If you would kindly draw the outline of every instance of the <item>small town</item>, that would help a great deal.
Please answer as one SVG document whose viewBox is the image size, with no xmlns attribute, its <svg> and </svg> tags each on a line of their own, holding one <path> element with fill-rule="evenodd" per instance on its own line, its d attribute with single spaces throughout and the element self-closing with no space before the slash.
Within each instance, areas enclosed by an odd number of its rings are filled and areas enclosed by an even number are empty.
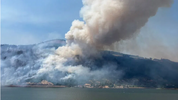
<svg viewBox="0 0 178 100">
<path fill-rule="evenodd" d="M 137 89 L 150 88 L 158 88 L 156 89 L 167 88 L 165 87 L 152 87 L 146 86 L 134 85 L 126 83 L 125 84 L 123 83 L 118 83 L 114 84 L 107 80 L 106 82 L 101 82 L 97 81 L 93 82 L 94 81 L 90 81 L 87 83 L 82 84 L 78 85 L 66 84 L 65 85 L 59 84 L 54 84 L 45 80 L 40 81 L 42 82 L 36 83 L 28 82 L 22 85 L 9 85 L 6 87 L 45 87 L 60 88 L 70 87 L 77 88 L 98 88 L 103 89 L 101 88 L 105 89 L 103 88 L 108 89 L 106 88 L 118 89 L 135 89 L 133 88 Z M 169 88 L 172 89 L 178 89 L 176 88 Z"/>
<path fill-rule="evenodd" d="M 82 85 L 75 85 L 71 86 L 67 85 L 56 85 L 52 83 L 45 80 L 44 80 L 39 83 L 34 83 L 28 82 L 27 85 L 22 85 L 25 87 L 60 87 L 58 88 L 62 87 L 60 88 L 64 87 L 68 87 L 83 88 L 114 88 L 118 89 L 131 88 L 143 88 L 145 87 L 140 87 L 132 85 L 119 85 L 113 84 L 107 85 L 101 84 L 98 80 L 98 82 L 94 84 L 88 83 L 86 83 Z M 14 84 L 13 86 L 15 86 Z"/>
</svg>

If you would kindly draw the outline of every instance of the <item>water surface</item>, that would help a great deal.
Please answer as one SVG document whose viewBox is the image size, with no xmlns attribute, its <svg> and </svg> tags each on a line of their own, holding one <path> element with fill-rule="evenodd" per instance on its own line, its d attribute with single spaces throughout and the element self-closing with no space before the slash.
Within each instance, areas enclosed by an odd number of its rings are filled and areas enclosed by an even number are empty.
<svg viewBox="0 0 178 100">
<path fill-rule="evenodd" d="M 178 100 L 178 90 L 174 90 L 158 89 L 96 89 L 78 88 L 28 88 L 10 87 L 2 87 L 1 90 L 1 100 Z"/>
</svg>

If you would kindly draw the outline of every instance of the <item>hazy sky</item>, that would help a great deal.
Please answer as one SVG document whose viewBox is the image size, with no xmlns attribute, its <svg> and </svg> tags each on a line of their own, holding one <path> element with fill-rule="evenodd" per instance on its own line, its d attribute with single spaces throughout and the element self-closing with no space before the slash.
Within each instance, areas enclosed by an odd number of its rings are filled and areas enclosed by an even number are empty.
<svg viewBox="0 0 178 100">
<path fill-rule="evenodd" d="M 30 44 L 37 43 L 48 40 L 53 39 L 59 38 L 64 39 L 64 35 L 69 29 L 73 20 L 78 19 L 82 20 L 79 13 L 80 9 L 82 6 L 82 1 L 80 0 L 2 0 L 1 3 L 1 43 L 4 44 Z M 141 34 L 145 34 L 145 33 L 149 36 L 150 33 L 154 38 L 161 38 L 163 42 L 170 46 L 177 46 L 178 44 L 178 0 L 174 0 L 174 2 L 171 8 L 163 8 L 159 9 L 157 15 L 151 18 L 150 18 L 148 22 L 145 27 L 141 30 Z"/>
</svg>

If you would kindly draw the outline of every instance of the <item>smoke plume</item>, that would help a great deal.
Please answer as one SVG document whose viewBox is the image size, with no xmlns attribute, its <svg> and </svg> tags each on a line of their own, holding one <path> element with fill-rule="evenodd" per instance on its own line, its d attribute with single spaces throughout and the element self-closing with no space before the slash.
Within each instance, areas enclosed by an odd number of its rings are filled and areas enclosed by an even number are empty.
<svg viewBox="0 0 178 100">
<path fill-rule="evenodd" d="M 155 15 L 159 7 L 168 7 L 172 4 L 172 0 L 83 0 L 84 5 L 81 10 L 81 17 L 82 15 L 84 21 L 74 20 L 70 29 L 65 35 L 67 43 L 66 46 L 60 47 L 57 49 L 54 55 L 51 55 L 44 60 L 43 67 L 40 72 L 40 73 L 44 73 L 45 69 L 48 71 L 48 67 L 53 68 L 50 66 L 54 66 L 54 69 L 65 70 L 66 70 L 71 73 L 79 74 L 78 69 L 82 69 L 83 68 L 85 69 L 85 66 L 67 66 L 63 64 L 68 61 L 70 59 L 74 60 L 74 57 L 79 56 L 83 58 L 84 60 L 84 58 L 97 55 L 97 51 L 104 49 L 105 46 L 109 46 L 114 43 L 123 40 L 130 38 L 136 35 L 140 28 L 144 26 L 150 17 Z M 65 66 L 65 69 L 61 68 L 61 66 Z M 84 71 L 84 70 L 80 71 L 80 72 Z M 81 73 L 80 76 L 82 76 Z M 72 69 L 74 70 L 69 70 Z"/>
<path fill-rule="evenodd" d="M 136 35 L 140 28 L 144 26 L 150 17 L 155 15 L 159 7 L 168 7 L 172 4 L 172 0 L 103 0 L 83 0 L 83 4 L 84 4 L 83 8 L 81 10 L 81 15 L 83 18 L 84 22 L 76 20 L 73 22 L 69 32 L 65 35 L 67 40 L 68 45 L 75 44 L 79 45 L 82 49 L 88 47 L 90 48 L 91 46 L 98 49 L 99 48 L 103 48 L 104 46 L 108 46 L 116 42 L 130 38 Z"/>
</svg>

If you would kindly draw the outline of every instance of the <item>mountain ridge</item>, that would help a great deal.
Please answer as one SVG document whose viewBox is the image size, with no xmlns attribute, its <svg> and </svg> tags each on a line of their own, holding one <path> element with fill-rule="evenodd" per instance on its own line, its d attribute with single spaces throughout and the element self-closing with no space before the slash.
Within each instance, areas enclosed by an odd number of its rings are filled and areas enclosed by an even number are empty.
<svg viewBox="0 0 178 100">
<path fill-rule="evenodd" d="M 133 83 L 139 86 L 150 87 L 171 87 L 178 88 L 178 81 L 176 76 L 178 76 L 178 62 L 174 62 L 167 59 L 159 59 L 145 58 L 133 55 L 123 54 L 118 52 L 110 51 L 102 51 L 99 53 L 99 57 L 95 57 L 83 58 L 79 56 L 73 58 L 77 60 L 68 61 L 63 65 L 69 65 L 76 66 L 81 65 L 87 68 L 92 72 L 99 70 L 104 74 L 105 70 L 110 72 L 103 77 L 109 79 L 113 83 L 128 84 Z M 75 82 L 75 79 L 66 80 L 65 82 L 57 81 L 48 79 L 48 74 L 34 78 L 37 73 L 43 66 L 41 65 L 44 58 L 54 53 L 57 48 L 66 44 L 65 40 L 57 39 L 56 40 L 52 40 L 32 45 L 23 45 L 18 46 L 12 45 L 1 45 L 1 73 L 2 85 L 16 84 L 20 84 L 26 82 L 39 82 L 42 80 L 46 80 L 55 84 L 68 84 L 72 85 L 81 84 L 85 84 L 81 82 Z M 59 71 L 54 74 L 61 74 L 62 76 L 71 75 L 75 75 L 75 74 L 67 72 L 64 73 Z M 92 78 L 88 80 L 93 80 Z"/>
</svg>

